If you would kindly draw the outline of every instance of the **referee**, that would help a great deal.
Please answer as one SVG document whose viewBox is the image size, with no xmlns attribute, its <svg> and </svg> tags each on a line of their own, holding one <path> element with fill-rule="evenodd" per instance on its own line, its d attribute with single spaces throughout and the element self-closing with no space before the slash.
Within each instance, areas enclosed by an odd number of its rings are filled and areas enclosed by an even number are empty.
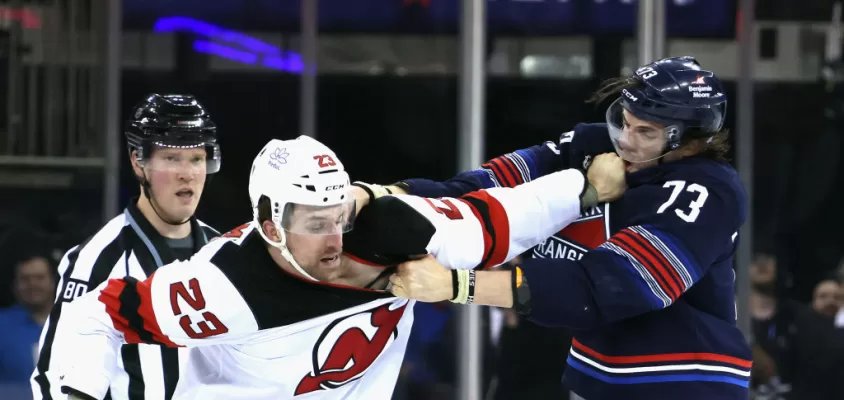
<svg viewBox="0 0 844 400">
<path fill-rule="evenodd" d="M 130 160 L 134 174 L 139 182 L 142 195 L 132 199 L 121 214 L 110 221 L 98 232 L 84 243 L 69 250 L 64 256 L 59 266 L 60 281 L 55 303 L 40 336 L 40 354 L 31 381 L 34 399 L 63 399 L 67 396 L 60 393 L 60 378 L 50 368 L 62 360 L 61 346 L 52 347 L 68 330 L 73 321 L 62 319 L 63 305 L 95 288 L 107 279 L 129 276 L 144 280 L 159 267 L 175 261 L 187 259 L 219 233 L 195 218 L 194 214 L 208 179 L 220 169 L 221 160 L 215 125 L 202 105 L 189 95 L 165 95 L 151 94 L 134 108 L 125 128 Z M 180 359 L 187 360 L 185 350 L 141 344 L 137 345 L 123 345 L 110 368 L 110 389 L 106 397 L 114 400 L 171 399 L 179 379 Z"/>
</svg>

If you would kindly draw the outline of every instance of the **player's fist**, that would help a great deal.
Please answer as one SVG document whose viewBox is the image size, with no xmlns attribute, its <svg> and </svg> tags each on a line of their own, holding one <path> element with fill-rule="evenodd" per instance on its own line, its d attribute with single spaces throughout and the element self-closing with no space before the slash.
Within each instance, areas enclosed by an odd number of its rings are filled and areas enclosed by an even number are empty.
<svg viewBox="0 0 844 400">
<path fill-rule="evenodd" d="M 626 167 L 624 161 L 615 153 L 605 153 L 595 157 L 590 166 L 587 172 L 587 178 L 590 184 L 596 189 L 599 202 L 605 202 L 614 200 L 622 196 L 627 187 L 626 182 Z"/>
<path fill-rule="evenodd" d="M 359 213 L 362 208 L 370 202 L 383 196 L 390 194 L 406 194 L 405 190 L 394 185 L 389 186 L 385 186 L 357 181 L 352 184 L 350 191 L 356 202 L 356 212 Z"/>
<path fill-rule="evenodd" d="M 452 275 L 451 271 L 442 266 L 433 256 L 427 255 L 426 257 L 401 264 L 397 267 L 397 272 L 390 277 L 391 291 L 395 296 L 427 302 L 438 302 L 451 299 L 453 295 Z"/>
</svg>

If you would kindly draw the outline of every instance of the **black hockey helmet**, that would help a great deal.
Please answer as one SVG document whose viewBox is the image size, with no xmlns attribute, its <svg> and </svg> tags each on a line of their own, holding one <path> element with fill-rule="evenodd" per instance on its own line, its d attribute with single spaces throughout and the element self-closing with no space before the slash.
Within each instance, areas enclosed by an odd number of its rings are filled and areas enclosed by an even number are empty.
<svg viewBox="0 0 844 400">
<path fill-rule="evenodd" d="M 606 118 L 611 137 L 618 150 L 618 140 L 623 134 L 623 122 L 622 111 L 626 110 L 638 118 L 659 123 L 665 126 L 665 134 L 668 144 L 665 152 L 678 148 L 683 135 L 693 135 L 698 138 L 707 138 L 719 132 L 722 128 L 726 117 L 727 105 L 727 97 L 721 81 L 713 72 L 702 69 L 694 57 L 668 57 L 638 68 L 628 81 L 638 83 L 633 87 L 622 89 L 619 99 L 608 108 Z M 625 153 L 619 152 L 623 159 Z M 635 162 L 648 160 L 631 160 Z"/>
<path fill-rule="evenodd" d="M 221 164 L 221 154 L 217 139 L 216 126 L 205 109 L 192 95 L 170 94 L 151 94 L 133 108 L 130 117 L 126 122 L 124 130 L 130 152 L 135 149 L 137 161 L 142 165 L 149 159 L 155 147 L 161 147 L 181 149 L 206 148 L 206 174 L 212 174 L 219 171 Z"/>
</svg>

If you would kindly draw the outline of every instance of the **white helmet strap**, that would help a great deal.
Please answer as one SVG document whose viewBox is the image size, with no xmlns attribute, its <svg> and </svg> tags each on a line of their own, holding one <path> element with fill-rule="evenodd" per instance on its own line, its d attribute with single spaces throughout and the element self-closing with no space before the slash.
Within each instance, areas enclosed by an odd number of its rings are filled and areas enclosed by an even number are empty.
<svg viewBox="0 0 844 400">
<path fill-rule="evenodd" d="M 260 224 L 257 228 L 260 236 L 268 243 L 272 246 L 279 249 L 282 256 L 301 274 L 308 279 L 315 281 L 319 281 L 318 280 L 303 270 L 292 254 L 286 246 L 286 233 L 277 222 L 273 221 L 273 223 L 281 238 L 281 242 L 277 242 L 271 239 L 264 233 L 263 228 Z"/>
</svg>

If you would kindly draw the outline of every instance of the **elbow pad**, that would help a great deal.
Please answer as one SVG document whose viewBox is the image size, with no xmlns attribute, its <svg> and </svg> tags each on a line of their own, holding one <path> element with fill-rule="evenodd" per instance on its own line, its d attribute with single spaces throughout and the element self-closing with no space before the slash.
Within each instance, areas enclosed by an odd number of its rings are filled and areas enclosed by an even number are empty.
<svg viewBox="0 0 844 400">
<path fill-rule="evenodd" d="M 393 266 L 427 254 L 427 247 L 435 232 L 435 227 L 429 220 L 404 201 L 392 196 L 386 196 L 377 198 L 361 209 L 360 213 L 356 216 L 352 230 L 343 235 L 343 250 L 350 255 L 372 264 L 387 266 Z"/>
</svg>

